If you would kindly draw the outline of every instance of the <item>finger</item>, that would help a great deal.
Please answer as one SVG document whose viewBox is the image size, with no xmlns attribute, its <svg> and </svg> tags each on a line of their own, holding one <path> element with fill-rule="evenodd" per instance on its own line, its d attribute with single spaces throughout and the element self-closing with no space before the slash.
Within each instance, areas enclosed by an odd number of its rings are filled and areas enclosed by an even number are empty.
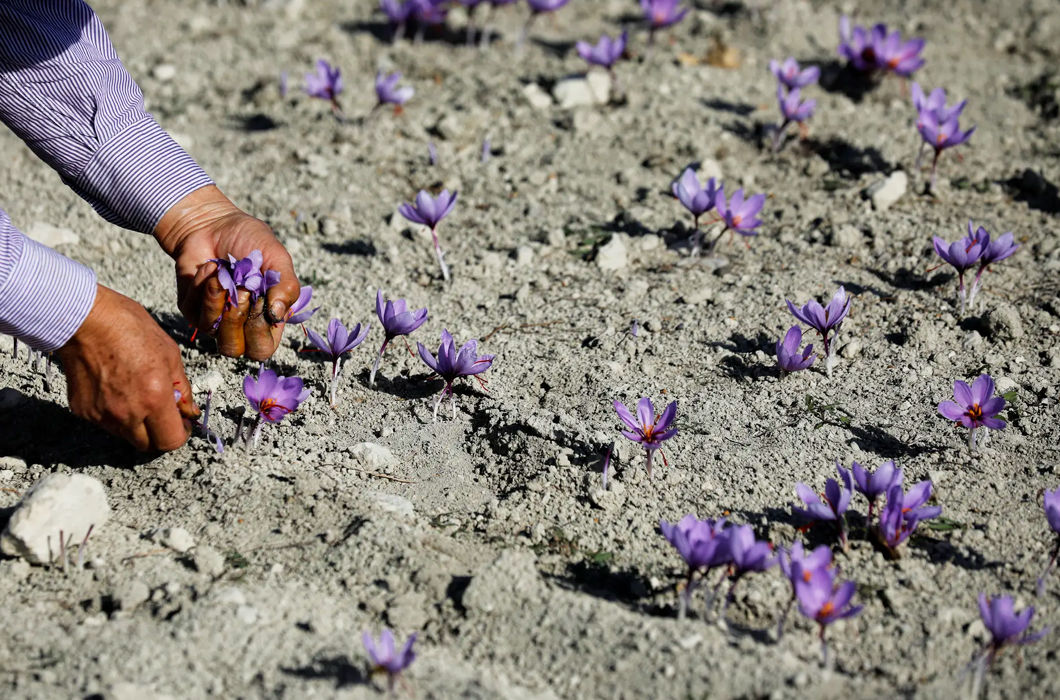
<svg viewBox="0 0 1060 700">
<path fill-rule="evenodd" d="M 190 274 L 182 270 L 178 261 L 177 266 L 178 290 L 178 307 L 185 318 L 195 327 L 199 327 L 207 279 L 213 275 L 217 268 L 216 263 L 208 262 L 200 266 Z"/>
<path fill-rule="evenodd" d="M 282 324 L 273 327 L 266 318 L 264 313 L 265 299 L 260 297 L 255 303 L 244 326 L 245 352 L 248 357 L 257 361 L 267 360 L 274 352 L 279 342 L 279 338 L 282 334 Z M 277 335 L 273 333 L 275 328 Z"/>
<path fill-rule="evenodd" d="M 244 331 L 244 325 L 248 315 L 250 303 L 250 293 L 242 288 L 237 295 L 238 302 L 236 306 L 230 307 L 224 311 L 220 324 L 217 330 L 218 346 L 219 351 L 223 356 L 236 357 L 242 356 L 245 350 Z"/>
<path fill-rule="evenodd" d="M 180 413 L 176 410 L 176 406 L 166 406 L 146 417 L 144 424 L 151 449 L 163 451 L 171 451 L 177 449 L 185 443 L 190 435 L 190 431 Z"/>
<path fill-rule="evenodd" d="M 150 447 L 150 441 L 147 430 L 143 422 L 130 425 L 124 425 L 119 427 L 114 431 L 136 449 L 141 452 L 146 452 Z"/>
<path fill-rule="evenodd" d="M 279 282 L 268 289 L 266 293 L 267 312 L 266 319 L 269 323 L 275 324 L 285 319 L 288 309 L 297 300 L 300 293 L 300 285 L 290 256 L 278 241 L 274 245 L 263 251 L 263 269 L 275 270 L 280 273 Z"/>
<path fill-rule="evenodd" d="M 176 369 L 179 378 L 173 382 L 174 390 L 180 392 L 181 396 L 179 400 L 176 400 L 176 405 L 181 416 L 186 419 L 197 420 L 201 415 L 201 411 L 194 400 L 193 390 L 181 366 Z"/>
<path fill-rule="evenodd" d="M 198 313 L 198 328 L 203 332 L 213 334 L 217 332 L 215 325 L 225 312 L 227 299 L 227 292 L 221 284 L 217 277 L 214 275 L 207 278 L 202 287 L 203 291 Z"/>
</svg>

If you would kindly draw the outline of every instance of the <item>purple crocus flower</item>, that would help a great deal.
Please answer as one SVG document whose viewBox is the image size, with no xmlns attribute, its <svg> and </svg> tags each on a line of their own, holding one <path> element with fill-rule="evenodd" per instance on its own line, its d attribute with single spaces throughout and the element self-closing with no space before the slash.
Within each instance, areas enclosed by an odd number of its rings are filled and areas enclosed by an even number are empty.
<svg viewBox="0 0 1060 700">
<path fill-rule="evenodd" d="M 851 470 L 855 489 L 866 497 L 869 503 L 867 520 L 871 521 L 875 505 L 879 496 L 886 494 L 892 486 L 901 485 L 903 478 L 903 473 L 892 460 L 881 464 L 874 473 L 870 473 L 855 460 L 852 464 Z"/>
<path fill-rule="evenodd" d="M 976 452 L 976 433 L 979 428 L 983 427 L 993 430 L 1005 429 L 1006 422 L 996 417 L 1004 409 L 1006 402 L 1003 397 L 994 397 L 995 383 L 989 375 L 983 374 L 974 380 L 971 386 L 960 380 L 955 380 L 953 392 L 955 401 L 945 401 L 938 404 L 938 412 L 948 419 L 959 423 L 969 429 L 969 450 Z M 987 440 L 984 435 L 984 445 Z"/>
<path fill-rule="evenodd" d="M 384 628 L 377 643 L 369 632 L 365 631 L 362 636 L 363 643 L 372 665 L 372 672 L 386 672 L 388 679 L 388 687 L 392 691 L 396 680 L 400 673 L 410 665 L 416 658 L 413 646 L 417 638 L 416 632 L 410 635 L 401 650 L 397 650 L 393 633 L 390 629 Z"/>
<path fill-rule="evenodd" d="M 827 665 L 828 650 L 824 635 L 827 626 L 840 619 L 856 616 L 863 608 L 859 605 L 850 605 L 857 586 L 852 580 L 837 584 L 835 571 L 826 568 L 820 576 L 813 576 L 807 581 L 796 580 L 794 586 L 800 612 L 809 619 L 818 623 L 824 664 Z"/>
<path fill-rule="evenodd" d="M 257 377 L 247 376 L 243 384 L 244 393 L 257 415 L 257 419 L 250 442 L 253 447 L 257 444 L 263 422 L 278 423 L 286 416 L 297 409 L 310 395 L 311 390 L 305 388 L 302 378 L 278 376 L 273 370 L 261 368 Z"/>
<path fill-rule="evenodd" d="M 329 394 L 331 408 L 337 405 L 336 393 L 338 380 L 341 369 L 341 358 L 364 341 L 370 328 L 370 324 L 356 324 L 348 330 L 337 317 L 329 321 L 327 329 L 327 338 L 323 337 L 311 329 L 307 330 L 308 338 L 315 348 L 332 359 L 332 369 Z"/>
<path fill-rule="evenodd" d="M 842 323 L 848 315 L 852 301 L 851 297 L 846 294 L 844 287 L 840 286 L 826 306 L 812 299 L 802 307 L 798 307 L 789 300 L 785 300 L 790 312 L 799 320 L 805 323 L 814 329 L 821 335 L 824 346 L 826 374 L 830 377 L 834 365 L 839 333 Z"/>
<path fill-rule="evenodd" d="M 305 73 L 305 91 L 310 96 L 329 101 L 334 112 L 339 113 L 341 109 L 337 97 L 343 90 L 343 85 L 340 68 L 331 66 L 325 59 L 317 59 L 315 73 Z"/>
<path fill-rule="evenodd" d="M 872 72 L 879 68 L 877 52 L 879 44 L 886 38 L 886 25 L 878 24 L 868 30 L 858 25 L 852 25 L 848 16 L 840 16 L 839 25 L 840 43 L 838 47 L 838 55 L 847 60 L 852 67 L 863 72 Z"/>
<path fill-rule="evenodd" d="M 789 328 L 784 338 L 776 342 L 776 354 L 778 367 L 785 372 L 793 372 L 803 370 L 812 365 L 816 358 L 813 352 L 813 345 L 809 344 L 800 352 L 799 347 L 802 341 L 802 332 L 800 327 L 796 325 Z"/>
<path fill-rule="evenodd" d="M 893 484 L 887 492 L 887 501 L 880 513 L 878 529 L 882 543 L 890 550 L 894 557 L 896 548 L 913 533 L 920 522 L 937 517 L 943 512 L 941 507 L 924 505 L 932 493 L 932 484 L 928 479 L 912 487 L 905 495 L 900 484 Z"/>
<path fill-rule="evenodd" d="M 682 20 L 688 12 L 688 8 L 681 8 L 678 0 L 640 0 L 642 13 L 650 28 L 650 40 L 653 40 L 655 31 L 675 24 Z"/>
<path fill-rule="evenodd" d="M 876 66 L 879 70 L 891 72 L 904 78 L 908 78 L 918 69 L 924 65 L 925 61 L 920 55 L 925 43 L 922 38 L 915 38 L 903 41 L 900 32 L 895 30 L 876 42 L 875 49 Z"/>
<path fill-rule="evenodd" d="M 449 269 L 444 260 L 444 253 L 441 249 L 437 233 L 437 226 L 451 211 L 455 205 L 459 193 L 454 191 L 451 195 L 447 189 L 443 189 L 436 198 L 432 198 L 426 191 L 420 190 L 416 197 L 414 204 L 402 203 L 399 207 L 399 213 L 408 220 L 414 223 L 428 226 L 431 230 L 434 247 L 437 259 L 443 275 L 443 279 L 448 282 L 450 278 Z"/>
<path fill-rule="evenodd" d="M 567 4 L 570 0 L 526 0 L 533 14 L 538 14 L 552 12 L 561 8 Z"/>
<path fill-rule="evenodd" d="M 1052 555 L 1042 575 L 1038 578 L 1037 589 L 1039 598 L 1044 594 L 1045 582 L 1060 555 L 1060 488 L 1052 490 L 1045 489 L 1043 495 L 1043 507 L 1048 525 L 1057 536 Z"/>
<path fill-rule="evenodd" d="M 444 23 L 448 11 L 447 0 L 406 0 L 410 7 L 409 18 L 415 21 L 417 25 L 417 32 L 414 40 L 417 44 L 422 42 L 426 28 Z"/>
<path fill-rule="evenodd" d="M 620 419 L 630 430 L 622 431 L 623 436 L 642 445 L 646 454 L 646 467 L 650 480 L 652 477 L 652 464 L 654 452 L 660 448 L 662 443 L 676 435 L 678 431 L 677 427 L 671 427 L 676 417 L 677 401 L 670 402 L 661 414 L 656 414 L 652 401 L 646 397 L 639 400 L 637 406 L 637 417 L 633 416 L 623 403 L 617 400 L 613 401 L 613 406 Z"/>
<path fill-rule="evenodd" d="M 779 151 L 782 144 L 785 131 L 789 124 L 794 123 L 802 124 L 812 115 L 816 105 L 816 99 L 810 99 L 802 102 L 799 88 L 792 88 L 786 91 L 783 84 L 778 84 L 777 89 L 777 96 L 782 118 L 780 123 L 774 131 L 774 141 L 773 148 L 774 152 Z"/>
<path fill-rule="evenodd" d="M 971 222 L 969 222 L 968 235 L 952 243 L 948 242 L 937 236 L 933 237 L 933 245 L 935 252 L 956 270 L 958 278 L 958 295 L 960 303 L 960 314 L 964 314 L 967 304 L 967 297 L 964 279 L 965 272 L 979 263 L 985 249 L 989 244 L 989 236 L 984 229 L 980 229 L 981 233 L 973 232 Z"/>
<path fill-rule="evenodd" d="M 380 0 L 379 5 L 380 9 L 386 16 L 392 28 L 392 41 L 396 42 L 404 33 L 407 22 L 413 9 L 412 3 L 399 0 Z"/>
<path fill-rule="evenodd" d="M 820 74 L 820 69 L 816 65 L 801 69 L 797 61 L 792 57 L 788 57 L 782 63 L 772 59 L 769 64 L 771 71 L 775 76 L 779 83 L 789 88 L 803 88 L 818 81 Z"/>
<path fill-rule="evenodd" d="M 671 189 L 674 195 L 693 217 L 693 233 L 691 238 L 692 254 L 697 255 L 701 246 L 702 233 L 699 228 L 699 219 L 706 213 L 715 208 L 719 190 L 717 183 L 714 178 L 709 178 L 703 186 L 692 168 L 686 168 L 679 179 L 674 182 Z"/>
<path fill-rule="evenodd" d="M 376 312 L 385 333 L 385 337 L 371 371 L 368 384 L 374 385 L 374 379 L 384 352 L 392 339 L 401 336 L 405 336 L 416 330 L 425 323 L 428 317 L 428 309 L 424 308 L 414 311 L 409 310 L 405 299 L 388 300 L 384 303 L 382 290 L 377 290 L 376 307 Z"/>
<path fill-rule="evenodd" d="M 606 35 L 601 36 L 597 44 L 592 45 L 584 41 L 577 41 L 576 50 L 582 59 L 591 64 L 601 66 L 610 70 L 622 56 L 627 46 L 628 32 L 624 32 L 614 39 Z"/>
<path fill-rule="evenodd" d="M 778 563 L 783 575 L 791 582 L 792 592 L 789 601 L 778 622 L 777 633 L 778 639 L 782 636 L 787 617 L 790 611 L 791 606 L 796 600 L 795 582 L 809 583 L 815 578 L 831 575 L 832 563 L 832 551 L 827 545 L 821 545 L 808 553 L 801 542 L 795 541 L 789 549 L 781 549 L 778 554 Z"/>
<path fill-rule="evenodd" d="M 933 90 L 929 97 L 925 98 L 922 90 L 918 84 L 913 84 L 913 102 L 918 112 L 916 127 L 924 142 L 934 150 L 929 188 L 933 190 L 936 177 L 938 160 L 943 150 L 960 145 L 968 141 L 976 127 L 961 132 L 959 122 L 959 117 L 967 101 L 961 102 L 952 107 L 947 107 L 945 91 L 940 89 Z M 922 146 L 916 164 L 919 168 L 922 152 Z"/>
<path fill-rule="evenodd" d="M 749 525 L 743 525 L 728 529 L 727 535 L 728 547 L 731 566 L 732 582 L 726 596 L 722 614 L 723 619 L 727 609 L 733 598 L 735 590 L 740 580 L 748 573 L 765 571 L 777 564 L 777 557 L 773 555 L 773 545 L 767 541 L 759 541 L 755 537 L 753 528 Z"/>
<path fill-rule="evenodd" d="M 796 484 L 796 493 L 807 508 L 793 507 L 793 512 L 811 522 L 834 521 L 837 525 L 841 542 L 845 550 L 847 543 L 844 513 L 848 510 L 853 490 L 852 478 L 849 471 L 837 463 L 837 471 L 842 483 L 830 478 L 826 482 L 824 493 L 819 496 L 808 486 L 800 482 Z"/>
<path fill-rule="evenodd" d="M 696 581 L 695 577 L 697 573 L 704 577 L 712 568 L 729 563 L 731 559 L 728 547 L 728 532 L 725 528 L 725 518 L 701 520 L 690 514 L 683 517 L 679 522 L 672 524 L 664 520 L 660 520 L 660 529 L 663 535 L 677 550 L 688 566 L 689 570 L 683 593 L 679 600 L 680 604 L 678 618 L 684 618 Z"/>
<path fill-rule="evenodd" d="M 417 343 L 419 357 L 432 371 L 445 381 L 445 385 L 439 395 L 434 408 L 434 420 L 437 420 L 438 409 L 443 398 L 448 395 L 451 397 L 454 419 L 456 414 L 456 401 L 453 384 L 460 377 L 474 376 L 484 387 L 485 381 L 477 376 L 490 368 L 495 356 L 487 354 L 477 355 L 477 340 L 468 340 L 458 351 L 452 335 L 444 328 L 441 335 L 441 342 L 436 357 L 421 343 Z"/>
<path fill-rule="evenodd" d="M 718 189 L 715 205 L 718 214 L 725 223 L 725 225 L 714 242 L 727 231 L 734 232 L 744 236 L 754 236 L 758 234 L 753 230 L 763 222 L 757 218 L 757 213 L 761 210 L 765 200 L 765 194 L 757 194 L 745 199 L 742 188 L 735 191 L 727 203 L 725 198 L 724 185 Z"/>
<path fill-rule="evenodd" d="M 306 308 L 312 300 L 313 290 L 312 286 L 302 286 L 298 297 L 295 302 L 291 305 L 286 316 L 285 323 L 297 325 L 303 323 L 313 316 L 319 310 L 319 306 L 307 311 Z"/>
<path fill-rule="evenodd" d="M 1050 630 L 1046 627 L 1034 633 L 1027 631 L 1036 610 L 1030 605 L 1017 614 L 1014 609 L 1014 602 L 1011 596 L 1006 595 L 989 597 L 980 592 L 978 599 L 979 610 L 984 625 L 992 636 L 984 655 L 984 663 L 988 666 L 1003 648 L 1009 646 L 1020 646 L 1038 641 Z"/>
<path fill-rule="evenodd" d="M 377 98 L 377 107 L 387 104 L 392 104 L 399 108 L 414 95 L 414 89 L 409 86 L 399 88 L 395 87 L 402 76 L 402 72 L 395 72 L 388 75 L 379 70 L 375 78 L 375 90 Z"/>
<path fill-rule="evenodd" d="M 256 249 L 243 259 L 237 259 L 230 254 L 225 260 L 220 258 L 209 260 L 217 264 L 217 278 L 221 285 L 227 291 L 227 306 L 236 306 L 238 302 L 238 291 L 241 287 L 250 291 L 252 304 L 262 290 L 263 276 L 261 269 L 263 258 L 261 251 Z"/>
<path fill-rule="evenodd" d="M 981 285 L 981 277 L 991 264 L 1005 259 L 1012 255 L 1020 246 L 1014 243 L 1014 236 L 1012 232 L 1006 232 L 996 239 L 992 239 L 988 231 L 980 225 L 975 233 L 975 237 L 981 244 L 982 252 L 979 258 L 979 266 L 970 292 L 968 296 L 968 307 L 971 308 Z M 968 228 L 968 234 L 971 238 L 973 223 L 969 221 Z"/>
</svg>

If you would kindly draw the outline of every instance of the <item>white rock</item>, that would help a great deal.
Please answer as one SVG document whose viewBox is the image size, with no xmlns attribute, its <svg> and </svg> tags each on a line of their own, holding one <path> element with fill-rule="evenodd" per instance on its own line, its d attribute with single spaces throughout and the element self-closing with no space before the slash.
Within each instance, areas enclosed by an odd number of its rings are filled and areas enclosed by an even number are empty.
<svg viewBox="0 0 1060 700">
<path fill-rule="evenodd" d="M 397 460 L 388 447 L 371 442 L 363 442 L 353 446 L 349 451 L 353 458 L 367 470 L 378 471 L 397 465 Z"/>
<path fill-rule="evenodd" d="M 535 83 L 529 83 L 523 89 L 524 95 L 531 106 L 536 109 L 542 110 L 549 109 L 553 103 L 552 98 Z"/>
<path fill-rule="evenodd" d="M 168 528 L 162 532 L 161 541 L 162 544 L 172 550 L 179 553 L 185 553 L 196 545 L 194 540 L 187 530 L 179 527 Z"/>
<path fill-rule="evenodd" d="M 203 545 L 196 548 L 194 555 L 194 563 L 197 570 L 210 576 L 215 578 L 221 576 L 225 570 L 225 560 L 222 554 L 212 547 L 207 545 Z"/>
<path fill-rule="evenodd" d="M 178 72 L 174 65 L 164 63 L 155 66 L 152 72 L 153 77 L 161 82 L 166 82 L 174 78 Z"/>
<path fill-rule="evenodd" d="M 73 542 L 80 544 L 91 526 L 96 533 L 105 525 L 111 514 L 102 482 L 93 477 L 81 474 L 57 474 L 45 476 L 28 490 L 0 536 L 0 551 L 9 555 L 22 557 L 31 563 L 40 564 L 54 560 L 59 554 L 60 529 L 66 539 L 72 538 Z"/>
<path fill-rule="evenodd" d="M 886 210 L 905 194 L 908 183 L 907 175 L 903 171 L 899 170 L 893 173 L 884 180 L 871 185 L 868 191 L 874 208 L 879 211 Z"/>
<path fill-rule="evenodd" d="M 516 265 L 522 267 L 528 266 L 532 263 L 534 256 L 534 251 L 530 246 L 522 245 L 517 247 L 514 253 L 514 257 Z"/>
<path fill-rule="evenodd" d="M 76 233 L 68 229 L 54 226 L 45 222 L 33 222 L 25 231 L 26 235 L 33 240 L 50 247 L 54 247 L 62 245 L 74 245 L 80 242 L 80 238 Z"/>
<path fill-rule="evenodd" d="M 392 513 L 404 517 L 411 518 L 414 514 L 414 507 L 411 501 L 403 497 L 396 494 L 378 492 L 369 495 L 378 509 L 387 513 Z"/>
<path fill-rule="evenodd" d="M 595 261 L 598 268 L 605 271 L 616 271 L 624 268 L 628 265 L 627 249 L 622 236 L 619 234 L 613 234 L 607 243 L 602 246 L 597 252 Z"/>
<path fill-rule="evenodd" d="M 611 80 L 606 72 L 591 71 L 586 77 L 573 77 L 563 79 L 557 82 L 552 91 L 553 95 L 560 107 L 567 108 L 600 104 L 607 104 L 610 99 Z"/>
<path fill-rule="evenodd" d="M 195 382 L 196 388 L 205 391 L 217 391 L 223 384 L 224 379 L 221 373 L 215 370 L 211 370 L 198 377 Z"/>
<path fill-rule="evenodd" d="M 832 235 L 832 241 L 833 245 L 845 248 L 853 248 L 861 245 L 864 237 L 861 231 L 855 226 L 848 224 L 843 224 L 838 226 Z"/>
</svg>

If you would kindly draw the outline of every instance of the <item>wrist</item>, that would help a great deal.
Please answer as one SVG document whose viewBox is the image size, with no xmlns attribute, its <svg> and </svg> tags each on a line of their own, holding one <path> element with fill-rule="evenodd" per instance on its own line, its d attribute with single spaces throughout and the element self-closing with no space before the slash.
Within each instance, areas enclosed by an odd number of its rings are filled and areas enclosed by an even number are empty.
<svg viewBox="0 0 1060 700">
<path fill-rule="evenodd" d="M 207 185 L 191 192 L 168 209 L 159 221 L 153 232 L 154 237 L 164 251 L 172 258 L 176 258 L 188 237 L 197 231 L 208 230 L 224 220 L 236 216 L 247 216 L 214 185 Z"/>
</svg>

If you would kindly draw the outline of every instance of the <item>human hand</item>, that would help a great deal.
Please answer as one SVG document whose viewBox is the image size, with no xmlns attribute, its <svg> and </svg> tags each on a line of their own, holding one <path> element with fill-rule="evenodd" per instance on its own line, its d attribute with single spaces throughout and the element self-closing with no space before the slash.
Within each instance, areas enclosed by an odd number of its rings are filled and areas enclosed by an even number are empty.
<svg viewBox="0 0 1060 700">
<path fill-rule="evenodd" d="M 267 224 L 243 212 L 213 185 L 195 191 L 170 208 L 156 227 L 155 236 L 161 246 L 175 261 L 179 308 L 187 320 L 201 332 L 216 335 L 220 354 L 236 357 L 246 354 L 251 359 L 261 361 L 268 359 L 279 345 L 288 308 L 298 299 L 300 288 L 290 256 Z M 263 257 L 262 270 L 272 269 L 280 273 L 280 280 L 251 306 L 249 291 L 239 289 L 236 305 L 226 306 L 227 293 L 216 276 L 217 264 L 208 260 L 231 255 L 239 260 L 247 256 L 254 250 L 260 250 Z"/>
<path fill-rule="evenodd" d="M 74 413 L 127 440 L 138 450 L 173 450 L 184 444 L 191 432 L 192 422 L 201 413 L 192 400 L 192 391 L 184 370 L 177 345 L 155 322 L 141 305 L 118 293 L 100 285 L 91 311 L 69 342 L 56 351 L 67 379 L 69 406 Z M 175 399 L 174 390 L 181 392 L 180 400 Z"/>
</svg>

